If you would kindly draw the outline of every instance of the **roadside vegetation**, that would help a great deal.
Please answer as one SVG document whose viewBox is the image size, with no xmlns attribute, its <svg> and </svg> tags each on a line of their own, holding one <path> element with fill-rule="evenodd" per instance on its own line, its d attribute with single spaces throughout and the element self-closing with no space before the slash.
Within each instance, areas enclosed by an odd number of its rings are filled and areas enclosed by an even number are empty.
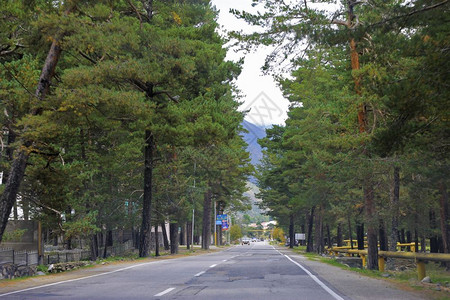
<svg viewBox="0 0 450 300">
<path fill-rule="evenodd" d="M 450 275 L 445 266 L 440 263 L 431 262 L 427 264 L 427 276 L 431 278 L 431 283 L 423 283 L 417 279 L 417 270 L 414 263 L 411 263 L 406 260 L 396 260 L 396 263 L 400 270 L 386 270 L 384 273 L 377 270 L 370 270 L 365 268 L 353 267 L 337 260 L 335 256 L 317 254 L 317 253 L 306 252 L 306 246 L 293 247 L 293 251 L 306 257 L 310 260 L 322 262 L 342 269 L 351 271 L 366 276 L 383 280 L 386 280 L 397 285 L 401 288 L 420 292 L 427 296 L 427 298 L 432 299 L 441 300 L 450 298 Z"/>
<path fill-rule="evenodd" d="M 323 253 L 325 248 L 353 243 L 355 248 L 368 250 L 367 265 L 370 270 L 378 270 L 378 250 L 398 251 L 397 243 L 414 243 L 416 252 L 450 253 L 450 239 L 448 189 L 450 177 L 449 144 L 450 133 L 449 118 L 449 31 L 450 1 L 338 1 L 338 5 L 329 5 L 330 1 L 262 1 L 255 2 L 255 7 L 264 7 L 264 13 L 256 14 L 236 10 L 234 15 L 261 29 L 251 34 L 233 31 L 233 36 L 240 41 L 245 49 L 252 49 L 261 44 L 274 46 L 276 50 L 267 58 L 264 70 L 278 74 L 278 81 L 285 96 L 291 103 L 286 124 L 266 129 L 267 136 L 259 141 L 264 154 L 257 178 L 262 200 L 261 206 L 287 233 L 291 247 L 295 246 L 295 233 L 306 233 L 307 252 Z"/>
<path fill-rule="evenodd" d="M 170 240 L 170 253 L 177 253 L 179 243 L 191 245 L 202 240 L 202 247 L 207 250 L 211 243 L 213 199 L 219 214 L 248 208 L 247 200 L 243 195 L 248 177 L 253 170 L 241 136 L 244 113 L 236 111 L 240 104 L 233 82 L 240 73 L 240 64 L 226 61 L 225 39 L 218 34 L 217 13 L 206 0 L 182 1 L 135 0 L 125 1 L 3 1 L 0 13 L 0 87 L 1 131 L 0 242 L 10 238 L 4 232 L 9 218 L 41 221 L 45 242 L 67 249 L 90 249 L 92 260 L 106 256 L 106 249 L 122 241 L 118 236 L 125 232 L 139 251 L 139 257 L 150 257 L 151 228 L 159 225 L 165 240 Z M 193 216 L 195 220 L 194 241 L 191 236 Z"/>
</svg>

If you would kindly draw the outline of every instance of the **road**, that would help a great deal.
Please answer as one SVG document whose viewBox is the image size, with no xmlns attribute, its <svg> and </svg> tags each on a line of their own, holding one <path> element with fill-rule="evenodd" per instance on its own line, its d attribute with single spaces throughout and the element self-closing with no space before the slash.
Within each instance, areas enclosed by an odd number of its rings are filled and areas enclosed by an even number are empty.
<svg viewBox="0 0 450 300">
<path fill-rule="evenodd" d="M 372 294 L 365 297 L 360 292 L 356 295 L 334 287 L 326 280 L 304 265 L 297 262 L 295 256 L 289 253 L 286 254 L 263 242 L 233 247 L 223 251 L 204 255 L 165 260 L 152 260 L 148 262 L 104 271 L 82 278 L 78 278 L 17 291 L 6 293 L 0 292 L 0 299 L 137 299 L 270 299 L 315 299 L 319 300 L 364 299 L 420 299 L 395 290 L 385 288 L 381 284 L 379 294 L 374 298 L 373 291 L 362 289 Z M 375 279 L 364 279 L 360 282 L 370 281 Z M 374 288 L 373 284 L 369 283 L 370 287 Z M 389 295 L 385 293 L 392 291 Z"/>
</svg>

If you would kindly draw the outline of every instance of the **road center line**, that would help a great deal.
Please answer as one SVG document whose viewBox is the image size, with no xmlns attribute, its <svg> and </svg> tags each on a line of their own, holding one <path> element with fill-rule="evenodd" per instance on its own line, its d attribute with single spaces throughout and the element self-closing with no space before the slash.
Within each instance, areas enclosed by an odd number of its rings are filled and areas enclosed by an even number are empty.
<svg viewBox="0 0 450 300">
<path fill-rule="evenodd" d="M 205 271 L 202 271 L 198 273 L 194 276 L 197 277 L 198 277 L 205 273 Z"/>
<path fill-rule="evenodd" d="M 162 296 L 170 292 L 176 288 L 169 288 L 153 296 L 156 297 Z"/>
<path fill-rule="evenodd" d="M 344 300 L 342 297 L 337 294 L 326 285 L 318 278 L 309 271 L 304 267 L 300 264 L 289 257 L 290 256 L 284 255 L 284 256 L 299 267 L 304 271 L 317 283 L 335 299 L 338 300 Z"/>
<path fill-rule="evenodd" d="M 213 268 L 217 266 L 217 264 L 214 264 L 209 267 L 209 268 Z"/>
</svg>

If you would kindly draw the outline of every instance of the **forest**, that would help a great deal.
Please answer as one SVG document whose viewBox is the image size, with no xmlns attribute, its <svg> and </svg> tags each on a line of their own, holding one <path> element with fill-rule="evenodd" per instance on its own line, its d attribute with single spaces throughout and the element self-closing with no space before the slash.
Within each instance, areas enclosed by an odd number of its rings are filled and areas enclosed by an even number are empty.
<svg viewBox="0 0 450 300">
<path fill-rule="evenodd" d="M 240 72 L 240 64 L 226 61 L 225 39 L 218 34 L 217 11 L 206 0 L 172 1 L 143 0 L 59 1 L 37 0 L 2 0 L 0 7 L 0 46 L 1 152 L 0 243 L 9 219 L 39 220 L 49 237 L 62 237 L 65 249 L 77 247 L 81 239 L 88 241 L 92 260 L 101 255 L 99 244 L 109 245 L 112 230 L 129 230 L 136 238 L 140 257 L 150 256 L 150 232 L 153 226 L 170 222 L 171 253 L 178 252 L 179 228 L 191 231 L 193 212 L 196 218 L 194 241 L 201 240 L 203 248 L 208 249 L 211 243 L 212 202 L 216 205 L 218 214 L 226 210 L 241 210 L 249 204 L 243 194 L 248 176 L 253 170 L 241 136 L 244 113 L 236 111 L 240 104 L 233 83 Z"/>
<path fill-rule="evenodd" d="M 396 250 L 397 242 L 416 242 L 416 251 L 450 253 L 450 235 L 447 188 L 449 184 L 450 17 L 448 0 L 338 0 L 290 1 L 252 0 L 252 4 L 260 13 L 232 10 L 236 17 L 259 29 L 252 33 L 231 31 L 225 36 L 219 33 L 216 9 L 207 0 L 104 0 L 94 1 L 2 0 L 0 10 L 0 65 L 1 132 L 0 243 L 9 218 L 39 219 L 50 235 L 63 237 L 66 249 L 74 248 L 80 238 L 89 241 L 92 259 L 99 256 L 99 243 L 107 241 L 113 230 L 132 230 L 142 258 L 150 255 L 150 231 L 153 226 L 170 222 L 171 253 L 178 252 L 179 231 L 191 231 L 193 212 L 196 219 L 194 239 L 186 244 L 201 241 L 203 249 L 208 249 L 211 241 L 213 202 L 218 212 L 247 210 L 249 203 L 245 196 L 246 182 L 254 172 L 242 136 L 245 112 L 239 112 L 239 94 L 234 85 L 243 64 L 226 61 L 227 47 L 233 46 L 246 53 L 262 45 L 274 48 L 262 69 L 276 78 L 284 95 L 291 103 L 286 124 L 267 129 L 267 136 L 259 141 L 265 154 L 256 172 L 262 209 L 289 233 L 292 248 L 296 231 L 306 233 L 307 251 L 321 253 L 327 246 L 342 245 L 344 240 L 356 240 L 358 249 L 368 245 L 367 268 L 376 270 L 378 250 Z"/>
<path fill-rule="evenodd" d="M 377 254 L 379 250 L 396 251 L 397 242 L 416 242 L 415 250 L 448 253 L 450 246 L 448 204 L 449 165 L 450 43 L 450 24 L 449 1 L 376 1 L 285 1 L 255 0 L 252 5 L 263 8 L 263 13 L 254 14 L 235 10 L 234 14 L 248 23 L 263 28 L 251 34 L 236 32 L 231 33 L 240 43 L 243 51 L 262 45 L 272 45 L 275 50 L 267 57 L 264 70 L 277 76 L 282 91 L 291 103 L 286 126 L 275 126 L 267 131 L 267 137 L 259 141 L 265 153 L 258 175 L 262 205 L 289 233 L 292 248 L 295 232 L 306 232 L 307 251 L 322 253 L 325 247 L 341 246 L 344 239 L 357 240 L 359 249 L 364 249 L 365 239 L 368 244 L 368 269 L 377 269 Z"/>
</svg>

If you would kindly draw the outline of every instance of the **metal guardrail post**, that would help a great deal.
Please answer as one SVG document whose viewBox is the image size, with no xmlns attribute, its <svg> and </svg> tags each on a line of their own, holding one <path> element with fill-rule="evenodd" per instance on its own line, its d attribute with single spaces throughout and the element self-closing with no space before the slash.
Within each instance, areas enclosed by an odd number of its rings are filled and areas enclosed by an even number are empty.
<svg viewBox="0 0 450 300">
<path fill-rule="evenodd" d="M 365 268 L 366 266 L 367 261 L 366 256 L 367 255 L 361 254 L 360 255 L 360 256 L 362 260 L 362 267 Z"/>
<path fill-rule="evenodd" d="M 378 262 L 379 270 L 380 272 L 384 272 L 385 268 L 385 258 L 381 256 L 378 256 Z"/>
<path fill-rule="evenodd" d="M 426 273 L 425 262 L 421 260 L 417 260 L 416 258 L 417 269 L 418 279 L 420 281 L 424 278 L 426 277 Z"/>
</svg>

